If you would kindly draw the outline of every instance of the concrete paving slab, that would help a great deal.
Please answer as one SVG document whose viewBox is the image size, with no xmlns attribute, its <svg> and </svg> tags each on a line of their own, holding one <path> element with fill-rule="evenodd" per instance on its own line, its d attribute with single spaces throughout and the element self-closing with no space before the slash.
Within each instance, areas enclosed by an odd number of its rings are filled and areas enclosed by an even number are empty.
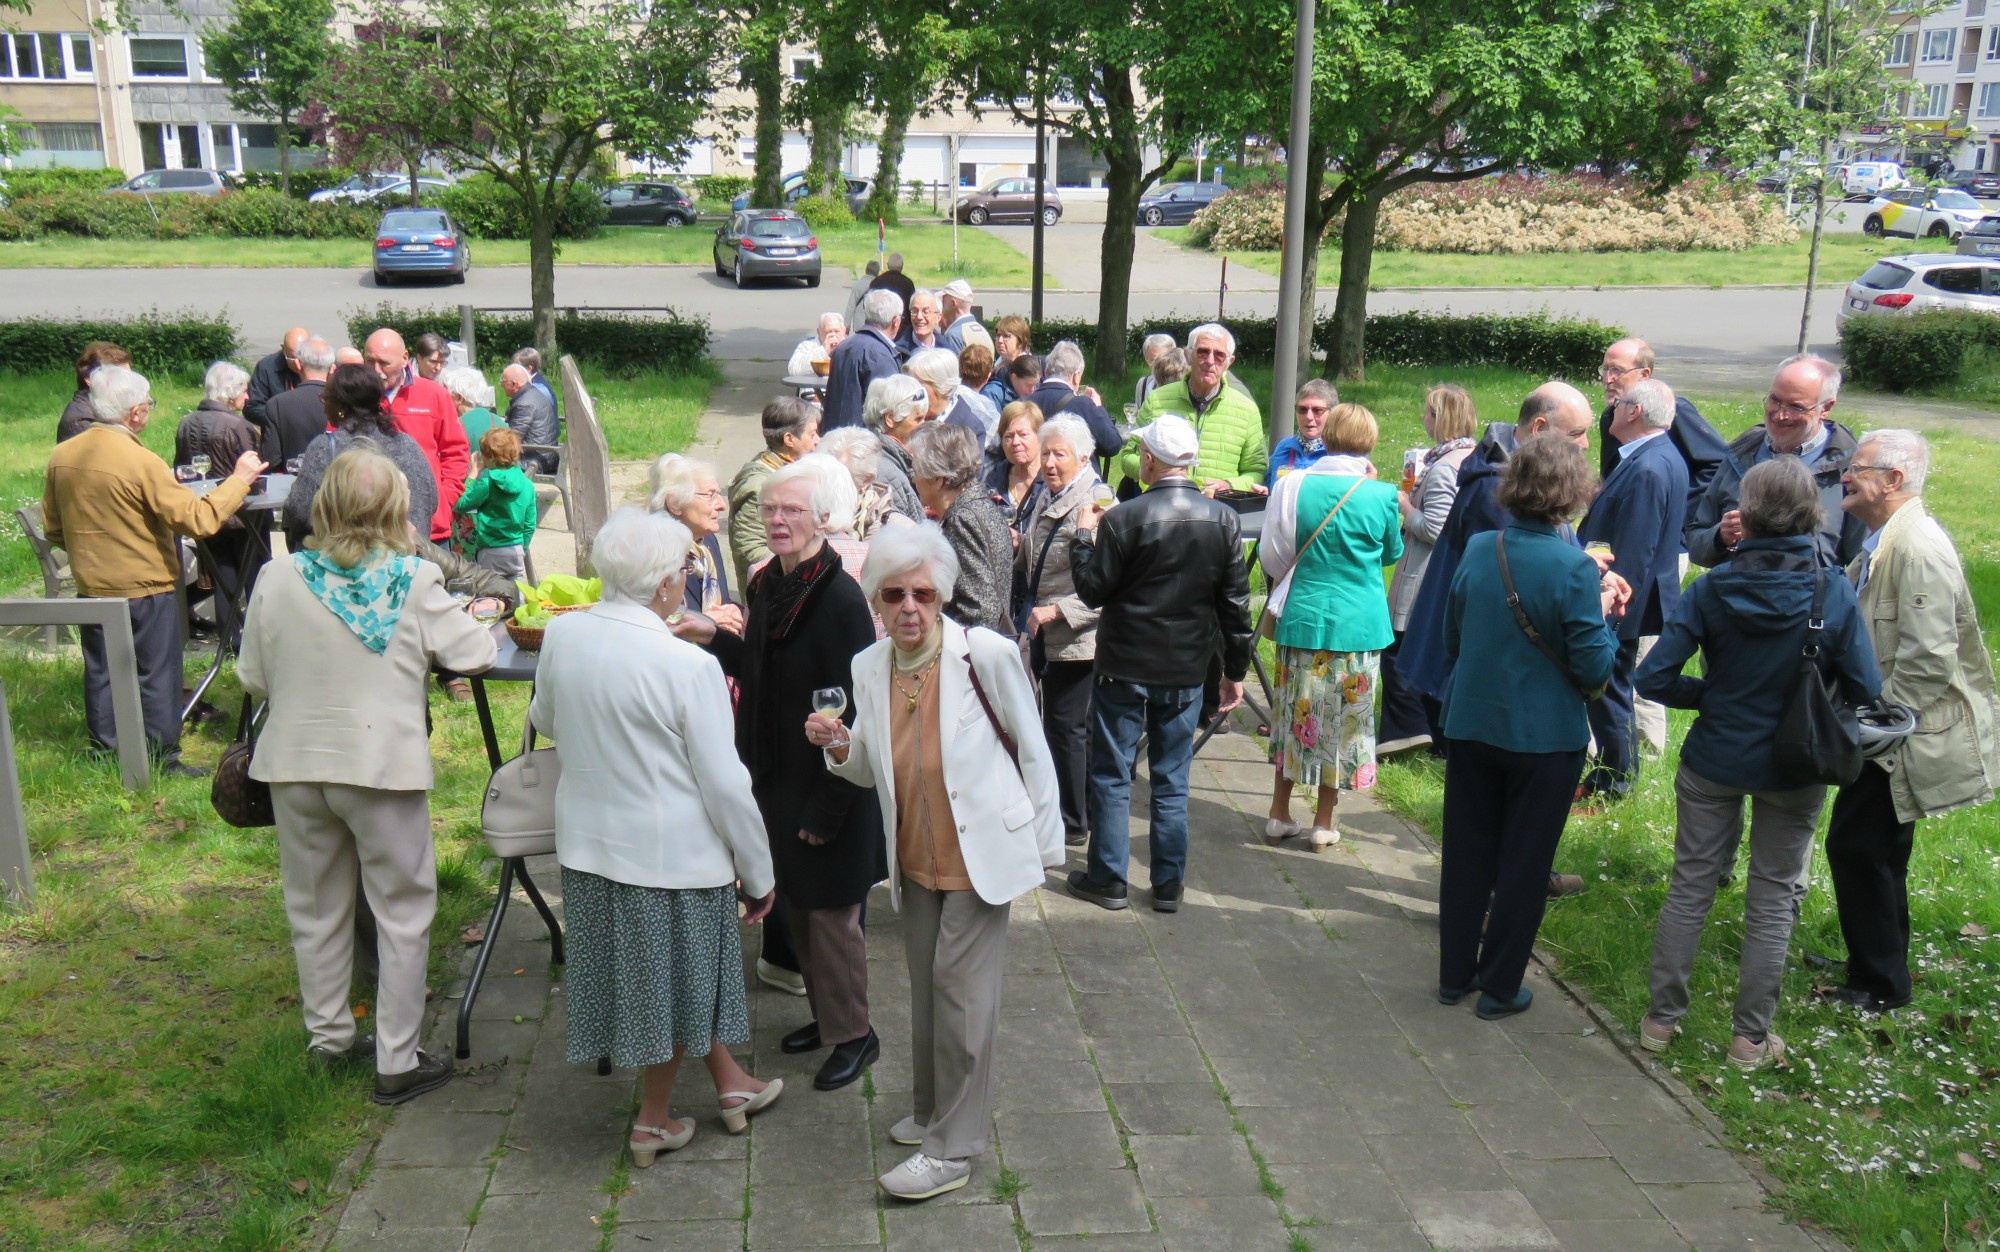
<svg viewBox="0 0 2000 1252">
<path fill-rule="evenodd" d="M 483 1164 L 496 1148 L 506 1124 L 504 1115 L 493 1113 L 456 1113 L 422 1104 L 396 1120 L 379 1143 L 374 1160 L 378 1167 L 413 1166 L 473 1166 Z"/>
<path fill-rule="evenodd" d="M 1511 1248 L 1553 1249 L 1559 1247 L 1554 1235 L 1522 1195 L 1514 1191 L 1457 1191 L 1411 1195 L 1409 1199 L 1412 1215 L 1421 1232 L 1440 1250 L 1480 1250 Z"/>
<path fill-rule="evenodd" d="M 1032 1235 L 1091 1235 L 1149 1231 L 1152 1226 L 1136 1172 L 1128 1169 L 1113 1170 L 1029 1172 L 1021 1174 L 1026 1187 L 1018 1197 L 1019 1212 L 1026 1230 Z"/>
<path fill-rule="evenodd" d="M 1748 1174 L 1729 1152 L 1691 1124 L 1661 1122 L 1646 1125 L 1597 1127 L 1595 1133 L 1636 1183 L 1731 1183 L 1748 1181 Z"/>
<path fill-rule="evenodd" d="M 1552 1221 L 1547 1224 L 1564 1252 L 1686 1252 L 1690 1245 L 1665 1221 L 1656 1219 L 1649 1221 Z"/>
<path fill-rule="evenodd" d="M 1184 1137 L 1141 1137 L 1131 1141 L 1143 1190 L 1155 1200 L 1165 1196 L 1220 1196 L 1261 1194 L 1261 1182 L 1247 1146 L 1241 1137 L 1188 1136 Z"/>
<path fill-rule="evenodd" d="M 1558 1099 L 1479 1106 L 1467 1111 L 1467 1119 L 1494 1154 L 1504 1160 L 1523 1159 L 1542 1160 L 1609 1156 L 1609 1152 L 1568 1105 Z"/>
<path fill-rule="evenodd" d="M 1332 1226 L 1392 1224 L 1409 1221 L 1409 1211 L 1399 1192 L 1379 1165 L 1369 1162 L 1328 1166 L 1320 1164 L 1272 1165 L 1268 1167 L 1274 1181 L 1284 1188 L 1284 1205 L 1294 1221 L 1310 1221 Z"/>
<path fill-rule="evenodd" d="M 1017 1171 L 1104 1170 L 1124 1167 L 1125 1159 L 1113 1121 L 1107 1112 L 1009 1111 L 997 1115 L 995 1120 L 1007 1165 Z"/>
<path fill-rule="evenodd" d="M 1505 1171 L 1477 1136 L 1469 1132 L 1446 1134 L 1427 1133 L 1368 1135 L 1368 1145 L 1393 1183 L 1406 1194 L 1418 1191 L 1487 1191 L 1509 1188 L 1513 1185 Z"/>
<path fill-rule="evenodd" d="M 653 1168 L 629 1171 L 629 1191 L 618 1199 L 620 1222 L 686 1223 L 691 1222 L 727 1224 L 735 1228 L 739 1244 L 748 1203 L 747 1168 L 742 1160 L 703 1161 L 682 1159 L 680 1152 L 656 1159 Z"/>
<path fill-rule="evenodd" d="M 466 1252 L 513 1252 L 531 1247 L 541 1252 L 595 1252 L 604 1233 L 597 1219 L 613 1204 L 610 1196 L 595 1189 L 522 1195 L 491 1195 L 482 1206 L 479 1219 L 467 1243 Z"/>
<path fill-rule="evenodd" d="M 1176 1084 L 1122 1084 L 1110 1087 L 1109 1092 L 1118 1119 L 1126 1134 L 1134 1136 L 1167 1135 L 1171 1136 L 1235 1134 L 1228 1109 L 1210 1083 L 1180 1083 Z"/>
<path fill-rule="evenodd" d="M 1642 1220 L 1654 1217 L 1656 1210 L 1648 1198 L 1616 1162 L 1605 1158 L 1543 1161 L 1507 1161 L 1506 1168 L 1515 1185 L 1546 1220 Z"/>
<path fill-rule="evenodd" d="M 871 1181 L 759 1186 L 752 1191 L 752 1212 L 748 1225 L 747 1245 L 752 1250 L 880 1244 L 876 1210 L 878 1190 Z"/>
<path fill-rule="evenodd" d="M 611 1244 L 612 1252 L 741 1252 L 744 1240 L 744 1224 L 737 1221 L 637 1222 L 627 1220 L 621 1205 L 621 1216 Z"/>
<path fill-rule="evenodd" d="M 1271 1201 L 1260 1195 L 1229 1195 L 1160 1199 L 1153 1202 L 1166 1252 L 1282 1252 L 1290 1247 L 1290 1234 Z"/>
<path fill-rule="evenodd" d="M 1011 1207 L 989 1205 L 952 1207 L 896 1206 L 884 1213 L 888 1252 L 937 1252 L 942 1249 L 958 1252 L 1019 1252 Z"/>
<path fill-rule="evenodd" d="M 371 1235 L 430 1229 L 451 1229 L 468 1224 L 484 1190 L 488 1170 L 483 1167 L 445 1167 L 406 1169 L 386 1169 L 373 1173 L 366 1184 L 350 1198 L 338 1227 L 345 1232 Z"/>
</svg>

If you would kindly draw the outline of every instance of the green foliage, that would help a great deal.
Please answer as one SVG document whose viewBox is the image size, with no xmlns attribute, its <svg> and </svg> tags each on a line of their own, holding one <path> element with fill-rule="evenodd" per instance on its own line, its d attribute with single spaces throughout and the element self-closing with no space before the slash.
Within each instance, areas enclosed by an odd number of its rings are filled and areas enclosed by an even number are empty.
<svg viewBox="0 0 2000 1252">
<path fill-rule="evenodd" d="M 0 186 L 10 198 L 17 199 L 60 192 L 81 191 L 96 192 L 122 183 L 128 175 L 116 168 L 82 169 L 57 167 L 50 168 L 0 170 Z"/>
<path fill-rule="evenodd" d="M 531 226 L 519 193 L 489 175 L 476 175 L 453 184 L 437 200 L 472 237 L 487 239 L 528 239 Z M 556 239 L 579 239 L 593 236 L 604 221 L 607 211 L 599 195 L 588 185 L 578 181 L 567 186 L 552 228 Z"/>
<path fill-rule="evenodd" d="M 289 181 L 293 123 L 305 111 L 323 73 L 330 53 L 334 10 L 333 0 L 232 0 L 228 25 L 207 28 L 202 37 L 203 60 L 207 71 L 226 85 L 228 101 L 235 109 L 276 123 L 281 185 Z"/>
<path fill-rule="evenodd" d="M 692 180 L 698 199 L 728 202 L 750 190 L 752 180 L 747 176 L 729 175 L 696 176 Z"/>
<path fill-rule="evenodd" d="M 1954 310 L 1936 310 L 1907 315 L 1862 316 L 1850 318 L 1839 330 L 1843 357 L 1849 378 L 1897 392 L 1948 387 L 1961 379 L 1976 349 L 2000 349 L 2000 320 L 1984 313 Z"/>
<path fill-rule="evenodd" d="M 76 358 L 86 343 L 99 340 L 117 344 L 131 354 L 136 368 L 143 372 L 175 370 L 199 371 L 215 360 L 232 358 L 238 350 L 239 330 L 222 315 L 186 310 L 166 314 L 158 311 L 126 319 L 31 319 L 0 321 L 0 358 L 11 370 L 73 370 Z"/>
<path fill-rule="evenodd" d="M 801 198 L 793 207 L 815 231 L 853 225 L 855 219 L 844 198 L 837 196 L 810 195 Z"/>
<path fill-rule="evenodd" d="M 557 311 L 555 329 L 564 350 L 580 363 L 625 378 L 645 370 L 689 375 L 704 370 L 711 333 L 705 318 L 683 316 L 668 310 L 663 317 L 636 317 L 571 309 Z M 388 327 L 398 330 L 407 341 L 424 332 L 435 332 L 455 340 L 462 329 L 457 309 L 415 310 L 385 303 L 373 309 L 353 309 L 346 318 L 350 342 L 361 343 L 377 328 Z M 522 315 L 474 311 L 474 330 L 482 366 L 504 366 L 519 347 L 534 343 L 532 318 Z"/>
<path fill-rule="evenodd" d="M 30 239 L 45 235 L 74 235 L 98 239 L 184 239 L 203 234 L 250 238 L 355 239 L 371 237 L 381 211 L 376 207 L 330 203 L 308 204 L 274 190 L 251 190 L 213 197 L 110 195 L 82 190 L 20 198 L 9 210 L 0 211 L 0 239 Z"/>
<path fill-rule="evenodd" d="M 289 177 L 289 194 L 301 200 L 309 198 L 312 194 L 338 186 L 358 172 L 355 168 L 342 165 L 316 165 L 304 168 L 294 168 Z M 231 180 L 237 188 L 258 190 L 283 189 L 280 174 L 276 171 L 246 171 L 234 176 Z"/>
</svg>

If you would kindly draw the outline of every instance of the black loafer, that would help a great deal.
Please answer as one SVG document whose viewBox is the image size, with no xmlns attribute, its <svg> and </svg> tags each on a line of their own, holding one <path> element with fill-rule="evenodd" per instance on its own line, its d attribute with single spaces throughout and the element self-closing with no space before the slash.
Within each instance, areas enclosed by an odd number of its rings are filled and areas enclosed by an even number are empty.
<svg viewBox="0 0 2000 1252">
<path fill-rule="evenodd" d="M 1154 885 L 1152 889 L 1152 907 L 1155 912 L 1170 913 L 1177 912 L 1181 903 L 1183 884 L 1181 880 L 1173 881 Z"/>
<path fill-rule="evenodd" d="M 1436 997 L 1439 1003 L 1448 1006 L 1455 1006 L 1463 1001 L 1465 997 L 1477 989 L 1477 983 L 1455 988 L 1439 983 L 1437 990 Z"/>
<path fill-rule="evenodd" d="M 781 1052 L 788 1054 L 800 1054 L 818 1050 L 823 1046 L 817 1021 L 813 1021 L 783 1036 L 780 1041 Z"/>
<path fill-rule="evenodd" d="M 192 765 L 177 759 L 161 764 L 157 771 L 164 776 L 196 779 L 208 777 L 210 771 L 203 767 Z"/>
<path fill-rule="evenodd" d="M 319 1068 L 331 1072 L 367 1063 L 372 1065 L 376 1052 L 376 1040 L 371 1034 L 357 1037 L 347 1050 L 338 1052 L 316 1047 L 308 1048 L 308 1062 Z"/>
<path fill-rule="evenodd" d="M 1093 883 L 1084 871 L 1072 871 L 1067 877 L 1067 885 L 1072 895 L 1113 911 L 1126 909 L 1128 905 L 1128 892 L 1126 884 L 1122 882 L 1105 885 Z"/>
<path fill-rule="evenodd" d="M 1907 1006 L 1912 1000 L 1908 993 L 1895 997 L 1885 997 L 1863 990 L 1844 986 L 1814 989 L 1814 996 L 1823 1002 L 1848 1009 L 1863 1015 L 1878 1015 Z"/>
<path fill-rule="evenodd" d="M 1475 1007 L 1476 1015 L 1483 1020 L 1498 1020 L 1524 1012 L 1531 1006 L 1534 997 L 1531 989 L 1522 986 L 1512 999 L 1503 1000 L 1483 991 Z"/>
<path fill-rule="evenodd" d="M 853 1083 L 880 1055 L 879 1038 L 872 1028 L 865 1036 L 836 1045 L 814 1079 L 814 1086 L 820 1091 L 832 1091 Z"/>
<path fill-rule="evenodd" d="M 420 1051 L 417 1055 L 418 1063 L 414 1069 L 394 1075 L 377 1074 L 372 1098 L 377 1104 L 392 1105 L 402 1103 L 448 1084 L 453 1074 L 454 1064 L 450 1056 L 436 1057 Z"/>
</svg>

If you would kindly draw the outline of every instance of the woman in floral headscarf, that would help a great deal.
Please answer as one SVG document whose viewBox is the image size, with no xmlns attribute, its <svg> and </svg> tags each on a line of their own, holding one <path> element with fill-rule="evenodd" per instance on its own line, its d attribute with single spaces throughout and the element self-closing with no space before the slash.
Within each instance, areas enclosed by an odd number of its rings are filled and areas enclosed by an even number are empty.
<svg viewBox="0 0 2000 1252">
<path fill-rule="evenodd" d="M 1278 692 L 1273 719 L 1274 792 L 1265 831 L 1266 842 L 1275 845 L 1302 831 L 1291 819 L 1291 795 L 1295 785 L 1317 788 L 1317 807 L 1308 840 L 1316 853 L 1338 842 L 1336 811 L 1338 790 L 1370 788 L 1375 780 L 1375 703 L 1380 653 L 1393 639 L 1381 570 L 1403 555 L 1402 523 L 1395 485 L 1377 481 L 1369 456 L 1379 438 L 1376 420 L 1365 407 L 1345 403 L 1330 410 L 1324 430 L 1325 456 L 1280 478 L 1271 496 L 1260 554 L 1273 593 L 1266 612 L 1276 618 Z"/>
</svg>

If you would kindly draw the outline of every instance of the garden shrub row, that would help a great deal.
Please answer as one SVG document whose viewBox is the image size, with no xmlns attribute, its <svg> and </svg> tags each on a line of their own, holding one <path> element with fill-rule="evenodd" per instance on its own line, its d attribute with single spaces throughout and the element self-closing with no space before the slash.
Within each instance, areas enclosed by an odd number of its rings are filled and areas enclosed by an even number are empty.
<svg viewBox="0 0 2000 1252">
<path fill-rule="evenodd" d="M 624 378 L 646 370 L 680 374 L 697 371 L 707 356 L 711 335 L 707 320 L 665 311 L 663 316 L 637 316 L 568 309 L 557 312 L 556 331 L 562 351 L 581 363 Z M 395 328 L 408 342 L 420 333 L 433 332 L 455 341 L 462 331 L 457 309 L 418 310 L 385 304 L 372 309 L 355 309 L 347 315 L 349 342 L 361 343 L 378 327 Z M 527 312 L 474 312 L 474 325 L 479 365 L 486 368 L 503 367 L 520 347 L 533 343 L 532 318 Z"/>
<path fill-rule="evenodd" d="M 71 371 L 85 343 L 100 340 L 117 344 L 131 354 L 135 367 L 142 372 L 199 373 L 215 360 L 234 358 L 239 348 L 239 330 L 223 316 L 190 310 L 155 312 L 124 319 L 62 319 L 40 318 L 0 321 L 0 368 L 24 372 L 51 370 Z"/>
<path fill-rule="evenodd" d="M 734 175 L 695 176 L 692 180 L 697 197 L 703 200 L 727 202 L 749 191 L 754 181 L 749 176 Z"/>
<path fill-rule="evenodd" d="M 96 192 L 125 182 L 127 175 L 117 168 L 83 169 L 56 167 L 45 168 L 0 170 L 0 188 L 12 199 L 74 191 Z"/>
<path fill-rule="evenodd" d="M 1369 361 L 1397 365 L 1487 365 L 1508 367 L 1560 377 L 1588 378 L 1601 368 L 1604 350 L 1627 332 L 1592 320 L 1560 318 L 1547 314 L 1511 315 L 1457 315 L 1414 312 L 1372 315 L 1367 319 L 1366 350 Z M 1275 318 L 1224 318 L 1224 323 L 1236 338 L 1239 361 L 1267 363 L 1275 356 L 1276 328 Z M 1089 350 L 1097 336 L 1097 324 L 1082 320 L 1046 319 L 1032 327 L 1033 348 L 1046 353 L 1059 340 L 1072 339 Z M 1128 349 L 1135 354 L 1147 334 L 1166 333 L 1183 345 L 1193 327 L 1214 319 L 1189 317 L 1153 318 L 1133 324 L 1128 330 Z M 1329 314 L 1313 326 L 1314 353 L 1326 353 L 1333 341 L 1333 319 Z"/>
<path fill-rule="evenodd" d="M 530 231 L 517 194 L 490 176 L 478 175 L 456 182 L 435 199 L 470 236 L 477 239 L 527 239 Z M 558 212 L 554 233 L 557 240 L 586 238 L 596 233 L 608 213 L 597 190 L 584 182 L 573 183 Z"/>
<path fill-rule="evenodd" d="M 1985 364 L 2000 350 L 2000 318 L 1974 311 L 1936 310 L 1907 315 L 1851 317 L 1839 330 L 1846 378 L 1898 392 L 1947 390 L 1962 379 L 1973 363 Z"/>
</svg>

